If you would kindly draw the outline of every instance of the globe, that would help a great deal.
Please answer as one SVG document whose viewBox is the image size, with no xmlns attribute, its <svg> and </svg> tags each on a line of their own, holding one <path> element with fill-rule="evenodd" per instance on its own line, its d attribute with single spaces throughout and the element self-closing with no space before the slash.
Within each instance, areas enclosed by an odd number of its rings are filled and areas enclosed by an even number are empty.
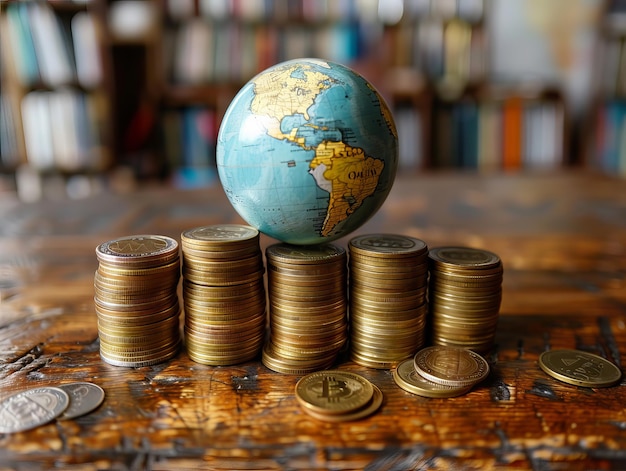
<svg viewBox="0 0 626 471">
<path fill-rule="evenodd" d="M 216 153 L 218 175 L 227 197 L 238 214 L 250 225 L 267 235 L 282 242 L 299 245 L 310 245 L 330 242 L 351 233 L 373 216 L 383 203 L 391 189 L 396 173 L 398 158 L 397 130 L 390 110 L 381 95 L 363 76 L 343 65 L 316 59 L 297 59 L 277 64 L 258 74 L 242 87 L 227 108 L 219 129 Z"/>
</svg>

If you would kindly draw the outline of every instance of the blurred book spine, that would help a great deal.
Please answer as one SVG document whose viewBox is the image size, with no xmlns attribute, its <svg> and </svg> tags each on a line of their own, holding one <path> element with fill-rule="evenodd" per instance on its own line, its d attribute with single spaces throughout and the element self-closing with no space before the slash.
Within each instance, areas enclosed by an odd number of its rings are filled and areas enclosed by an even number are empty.
<svg viewBox="0 0 626 471">
<path fill-rule="evenodd" d="M 162 116 L 161 124 L 165 157 L 168 169 L 176 186 L 186 188 L 202 186 L 213 183 L 216 177 L 215 150 L 218 128 L 215 110 L 207 106 L 190 106 L 181 108 L 165 110 Z"/>
<path fill-rule="evenodd" d="M 45 171 L 54 170 L 70 172 L 99 170 L 107 164 L 103 132 L 104 128 L 98 121 L 105 111 L 102 110 L 103 102 L 97 95 L 88 95 L 68 87 L 51 91 L 37 90 L 28 93 L 22 98 L 21 111 L 28 163 L 37 169 Z"/>
<path fill-rule="evenodd" d="M 170 57 L 165 57 L 165 63 L 170 65 L 165 74 L 176 84 L 194 85 L 231 82 L 244 83 L 257 73 L 278 62 L 301 57 L 322 57 L 341 63 L 349 63 L 358 59 L 362 54 L 363 35 L 369 34 L 356 19 L 355 1 L 334 2 L 332 8 L 328 2 L 250 0 L 246 1 L 203 0 L 196 2 L 185 0 L 167 0 L 165 10 L 168 15 L 166 36 L 171 44 L 165 48 Z"/>
<path fill-rule="evenodd" d="M 626 175 L 626 100 L 620 100 L 616 99 L 606 101 L 599 109 L 596 114 L 596 131 L 595 154 L 596 158 L 594 163 L 596 167 L 609 173 L 614 173 Z"/>
<path fill-rule="evenodd" d="M 433 166 L 438 167 L 451 167 L 482 170 L 551 169 L 557 168 L 563 164 L 564 158 L 563 142 L 565 138 L 565 129 L 563 105 L 559 99 L 522 98 L 512 95 L 503 99 L 488 98 L 477 100 L 466 98 L 457 102 L 436 105 L 435 122 L 437 129 Z"/>
<path fill-rule="evenodd" d="M 626 0 L 615 0 L 609 3 L 604 20 L 604 27 L 597 73 L 598 77 L 598 96 L 593 125 L 594 133 L 591 165 L 595 168 L 610 174 L 626 176 Z"/>
</svg>

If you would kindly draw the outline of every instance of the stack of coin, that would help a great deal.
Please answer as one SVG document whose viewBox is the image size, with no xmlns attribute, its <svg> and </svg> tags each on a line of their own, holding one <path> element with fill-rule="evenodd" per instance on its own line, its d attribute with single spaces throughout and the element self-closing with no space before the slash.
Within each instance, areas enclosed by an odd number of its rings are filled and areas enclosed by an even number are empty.
<svg viewBox="0 0 626 471">
<path fill-rule="evenodd" d="M 99 263 L 94 282 L 95 294 L 95 307 L 98 318 L 98 327 L 100 342 L 100 355 L 105 362 L 118 366 L 135 367 L 152 365 L 170 359 L 177 353 L 180 342 L 180 327 L 179 322 L 180 308 L 177 291 L 180 275 L 179 245 L 174 239 L 159 235 L 137 235 L 116 239 L 99 245 L 95 250 Z"/>
<path fill-rule="evenodd" d="M 428 268 L 428 249 L 426 243 L 419 239 L 407 236 L 388 234 L 374 234 L 354 237 L 349 243 L 349 267 L 350 285 L 349 289 L 350 311 L 350 354 L 353 361 L 363 366 L 378 368 L 390 368 L 406 358 L 412 357 L 425 341 L 426 316 L 428 311 L 426 299 Z"/>
<path fill-rule="evenodd" d="M 397 385 L 406 391 L 421 396 L 435 398 L 445 398 L 459 396 L 467 393 L 477 384 L 485 379 L 489 373 L 489 366 L 485 359 L 477 353 L 464 348 L 445 346 L 431 346 L 418 351 L 413 358 L 401 362 L 393 372 L 393 378 Z"/>
<path fill-rule="evenodd" d="M 498 322 L 502 291 L 503 267 L 500 259 L 496 254 L 483 250 L 466 247 L 442 247 L 431 249 L 429 253 L 430 272 L 429 289 L 429 299 L 432 341 L 433 345 L 446 345 L 462 347 L 483 353 L 492 348 Z"/>
<path fill-rule="evenodd" d="M 296 398 L 305 412 L 315 418 L 329 422 L 342 422 L 364 418 L 378 410 L 382 403 L 383 395 L 379 388 L 363 377 L 354 373 L 338 370 L 327 370 L 312 373 L 305 376 L 298 381 L 295 387 Z"/>
<path fill-rule="evenodd" d="M 223 224 L 193 228 L 182 233 L 181 240 L 183 259 L 183 295 L 185 315 L 184 327 L 186 348 L 190 358 L 196 362 L 214 366 L 238 364 L 258 356 L 263 344 L 266 325 L 266 298 L 263 278 L 264 269 L 258 231 L 250 226 L 234 224 Z"/>
<path fill-rule="evenodd" d="M 265 366 L 275 371 L 288 374 L 307 374 L 331 366 L 347 340 L 347 255 L 345 250 L 332 244 L 323 244 L 316 246 L 297 246 L 280 243 L 269 246 L 266 251 L 270 313 L 269 317 L 270 337 L 264 348 L 262 360 Z"/>
</svg>

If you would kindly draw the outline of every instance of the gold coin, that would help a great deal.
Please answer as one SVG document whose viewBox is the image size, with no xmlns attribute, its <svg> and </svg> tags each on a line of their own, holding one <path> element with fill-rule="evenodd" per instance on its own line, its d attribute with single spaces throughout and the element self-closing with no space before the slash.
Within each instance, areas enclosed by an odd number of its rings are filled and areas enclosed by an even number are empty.
<svg viewBox="0 0 626 471">
<path fill-rule="evenodd" d="M 180 341 L 168 347 L 161 350 L 157 353 L 147 355 L 143 354 L 123 355 L 112 353 L 100 348 L 100 357 L 106 362 L 114 366 L 137 368 L 142 367 L 155 365 L 169 360 L 176 356 L 180 348 Z"/>
<path fill-rule="evenodd" d="M 369 358 L 369 357 L 360 355 L 358 352 L 352 351 L 350 353 L 350 359 L 355 363 L 359 365 L 367 368 L 378 369 L 390 369 L 395 367 L 398 363 L 407 357 L 400 358 L 399 360 L 381 360 Z"/>
<path fill-rule="evenodd" d="M 427 245 L 424 241 L 413 237 L 394 234 L 370 234 L 354 237 L 349 242 L 349 249 L 353 252 L 364 254 L 376 257 L 381 257 L 388 258 L 405 256 L 411 254 L 424 254 L 428 250 Z"/>
<path fill-rule="evenodd" d="M 193 228 L 184 231 L 181 235 L 181 241 L 194 244 L 222 244 L 226 245 L 230 244 L 243 243 L 247 244 L 259 238 L 259 234 L 258 230 L 250 226 L 237 224 L 217 224 Z"/>
<path fill-rule="evenodd" d="M 343 263 L 298 265 L 293 265 L 290 267 L 278 266 L 268 262 L 267 269 L 280 274 L 295 276 L 303 276 L 326 277 L 330 276 L 343 277 L 347 272 L 347 266 Z"/>
<path fill-rule="evenodd" d="M 373 388 L 372 383 L 362 376 L 352 372 L 337 370 L 327 370 L 313 373 L 305 376 L 298 381 L 295 387 L 295 392 L 297 400 L 305 409 L 320 413 L 329 415 L 346 414 L 361 409 L 371 401 L 373 394 Z"/>
<path fill-rule="evenodd" d="M 248 246 L 236 249 L 225 249 L 220 247 L 204 248 L 193 248 L 187 245 L 183 245 L 182 249 L 183 259 L 187 261 L 204 261 L 208 262 L 215 261 L 221 261 L 230 262 L 235 260 L 247 258 L 256 255 L 260 250 L 259 245 Z"/>
<path fill-rule="evenodd" d="M 180 276 L 179 271 L 162 272 L 146 276 L 136 275 L 138 276 L 117 275 L 103 274 L 100 270 L 96 270 L 94 277 L 94 284 L 99 285 L 105 289 L 122 290 L 130 289 L 131 290 L 177 286 Z"/>
<path fill-rule="evenodd" d="M 248 273 L 254 271 L 264 270 L 262 255 L 260 251 L 245 258 L 239 258 L 235 260 L 220 260 L 198 259 L 193 258 L 183 255 L 183 270 L 188 269 L 210 273 L 221 274 L 227 274 L 235 272 L 244 272 Z"/>
<path fill-rule="evenodd" d="M 407 359 L 399 364 L 393 371 L 392 375 L 395 382 L 398 386 L 407 392 L 425 397 L 434 398 L 444 398 L 453 397 L 465 394 L 470 390 L 472 386 L 449 386 L 436 383 L 429 380 L 420 375 L 415 369 L 413 359 Z"/>
<path fill-rule="evenodd" d="M 313 361 L 317 370 L 324 369 L 328 358 L 334 360 L 338 353 L 345 344 L 345 338 L 332 344 L 315 347 L 305 347 L 298 345 L 291 345 L 276 341 L 272 337 L 272 348 L 275 354 L 285 361 Z M 323 363 L 320 359 L 320 356 L 323 360 Z"/>
<path fill-rule="evenodd" d="M 296 294 L 300 296 L 316 296 L 321 299 L 335 297 L 338 299 L 344 298 L 347 294 L 347 288 L 345 280 L 341 282 L 330 285 L 328 284 L 321 286 L 299 286 L 291 284 L 285 284 L 277 282 L 270 277 L 268 277 L 268 291 L 272 297 L 276 297 L 287 296 Z"/>
<path fill-rule="evenodd" d="M 159 299 L 148 301 L 144 303 L 119 303 L 101 299 L 94 295 L 94 303 L 100 308 L 110 313 L 129 314 L 136 315 L 154 313 L 162 310 L 178 303 L 178 298 L 176 293 L 174 293 L 166 299 Z"/>
<path fill-rule="evenodd" d="M 607 387 L 616 384 L 621 378 L 622 374 L 620 369 L 615 365 L 609 361 L 597 355 L 578 350 L 566 349 L 543 352 L 539 358 L 539 365 L 544 372 L 556 379 L 569 384 L 584 387 Z"/>
<path fill-rule="evenodd" d="M 473 385 L 485 379 L 489 373 L 489 365 L 483 357 L 476 353 L 466 349 L 448 346 L 431 346 L 421 350 L 414 356 L 414 367 L 419 374 L 429 380 L 439 384 L 459 387 Z"/>
<path fill-rule="evenodd" d="M 262 362 L 267 368 L 280 373 L 294 375 L 299 375 L 308 374 L 318 370 L 330 367 L 334 363 L 336 356 L 335 352 L 314 358 L 308 357 L 299 360 L 291 359 L 286 359 L 276 352 L 271 341 L 264 345 L 262 352 Z"/>
<path fill-rule="evenodd" d="M 110 277 L 116 276 L 121 277 L 137 277 L 138 279 L 163 274 L 175 276 L 180 274 L 180 258 L 176 258 L 164 264 L 160 264 L 147 268 L 135 268 L 110 264 L 100 261 L 97 272 L 103 276 Z"/>
<path fill-rule="evenodd" d="M 178 257 L 178 245 L 177 241 L 169 237 L 160 235 L 134 235 L 119 238 L 103 243 L 97 246 L 96 251 L 97 258 L 102 261 L 114 264 L 124 264 L 142 266 L 148 266 L 152 263 L 157 263 L 161 264 L 164 260 L 168 260 L 173 257 Z"/>
<path fill-rule="evenodd" d="M 429 251 L 429 257 L 436 265 L 444 268 L 453 270 L 461 267 L 464 269 L 481 269 L 479 270 L 490 269 L 501 266 L 500 258 L 495 254 L 485 250 L 468 247 L 451 247 L 443 247 L 431 248 Z"/>
<path fill-rule="evenodd" d="M 283 243 L 277 243 L 266 248 L 266 256 L 269 263 L 293 269 L 292 265 L 333 263 L 344 263 L 347 258 L 346 250 L 334 244 L 322 244 L 310 246 L 299 246 Z"/>
<path fill-rule="evenodd" d="M 378 277 L 393 276 L 397 278 L 410 278 L 414 280 L 426 279 L 428 272 L 428 264 L 407 264 L 404 260 L 395 265 L 385 265 L 379 266 L 360 262 L 355 260 L 351 260 L 349 266 L 351 276 L 363 276 Z"/>
<path fill-rule="evenodd" d="M 213 366 L 227 366 L 239 364 L 258 358 L 261 347 L 261 343 L 257 345 L 253 345 L 248 348 L 242 349 L 238 349 L 237 351 L 220 353 L 204 353 L 192 348 L 187 348 L 187 354 L 191 360 L 197 363 Z"/>
<path fill-rule="evenodd" d="M 463 279 L 459 277 L 453 279 L 449 278 L 443 278 L 431 271 L 428 285 L 430 290 L 435 290 L 439 292 L 448 292 L 466 296 L 479 296 L 492 294 L 502 291 L 502 275 L 496 278 L 490 279 L 481 278 Z"/>
<path fill-rule="evenodd" d="M 307 414 L 317 419 L 328 422 L 344 422 L 358 420 L 362 419 L 371 415 L 379 409 L 383 402 L 383 392 L 376 386 L 372 384 L 373 390 L 372 398 L 367 405 L 355 411 L 348 413 L 337 415 L 331 415 L 314 411 L 310 409 L 304 409 Z"/>
</svg>

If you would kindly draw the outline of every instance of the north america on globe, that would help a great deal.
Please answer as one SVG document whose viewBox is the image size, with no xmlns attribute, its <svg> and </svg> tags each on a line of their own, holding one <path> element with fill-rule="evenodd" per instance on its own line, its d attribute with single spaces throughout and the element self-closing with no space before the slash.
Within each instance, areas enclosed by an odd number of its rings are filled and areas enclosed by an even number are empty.
<svg viewBox="0 0 626 471">
<path fill-rule="evenodd" d="M 354 230 L 372 216 L 386 198 L 394 179 L 397 165 L 397 133 L 391 112 L 378 92 L 360 75 L 341 65 L 314 59 L 300 59 L 279 64 L 261 73 L 248 82 L 237 95 L 227 111 L 219 131 L 217 154 L 218 172 L 226 194 L 237 211 L 250 225 L 279 240 L 296 244 L 312 244 L 331 241 Z"/>
</svg>

